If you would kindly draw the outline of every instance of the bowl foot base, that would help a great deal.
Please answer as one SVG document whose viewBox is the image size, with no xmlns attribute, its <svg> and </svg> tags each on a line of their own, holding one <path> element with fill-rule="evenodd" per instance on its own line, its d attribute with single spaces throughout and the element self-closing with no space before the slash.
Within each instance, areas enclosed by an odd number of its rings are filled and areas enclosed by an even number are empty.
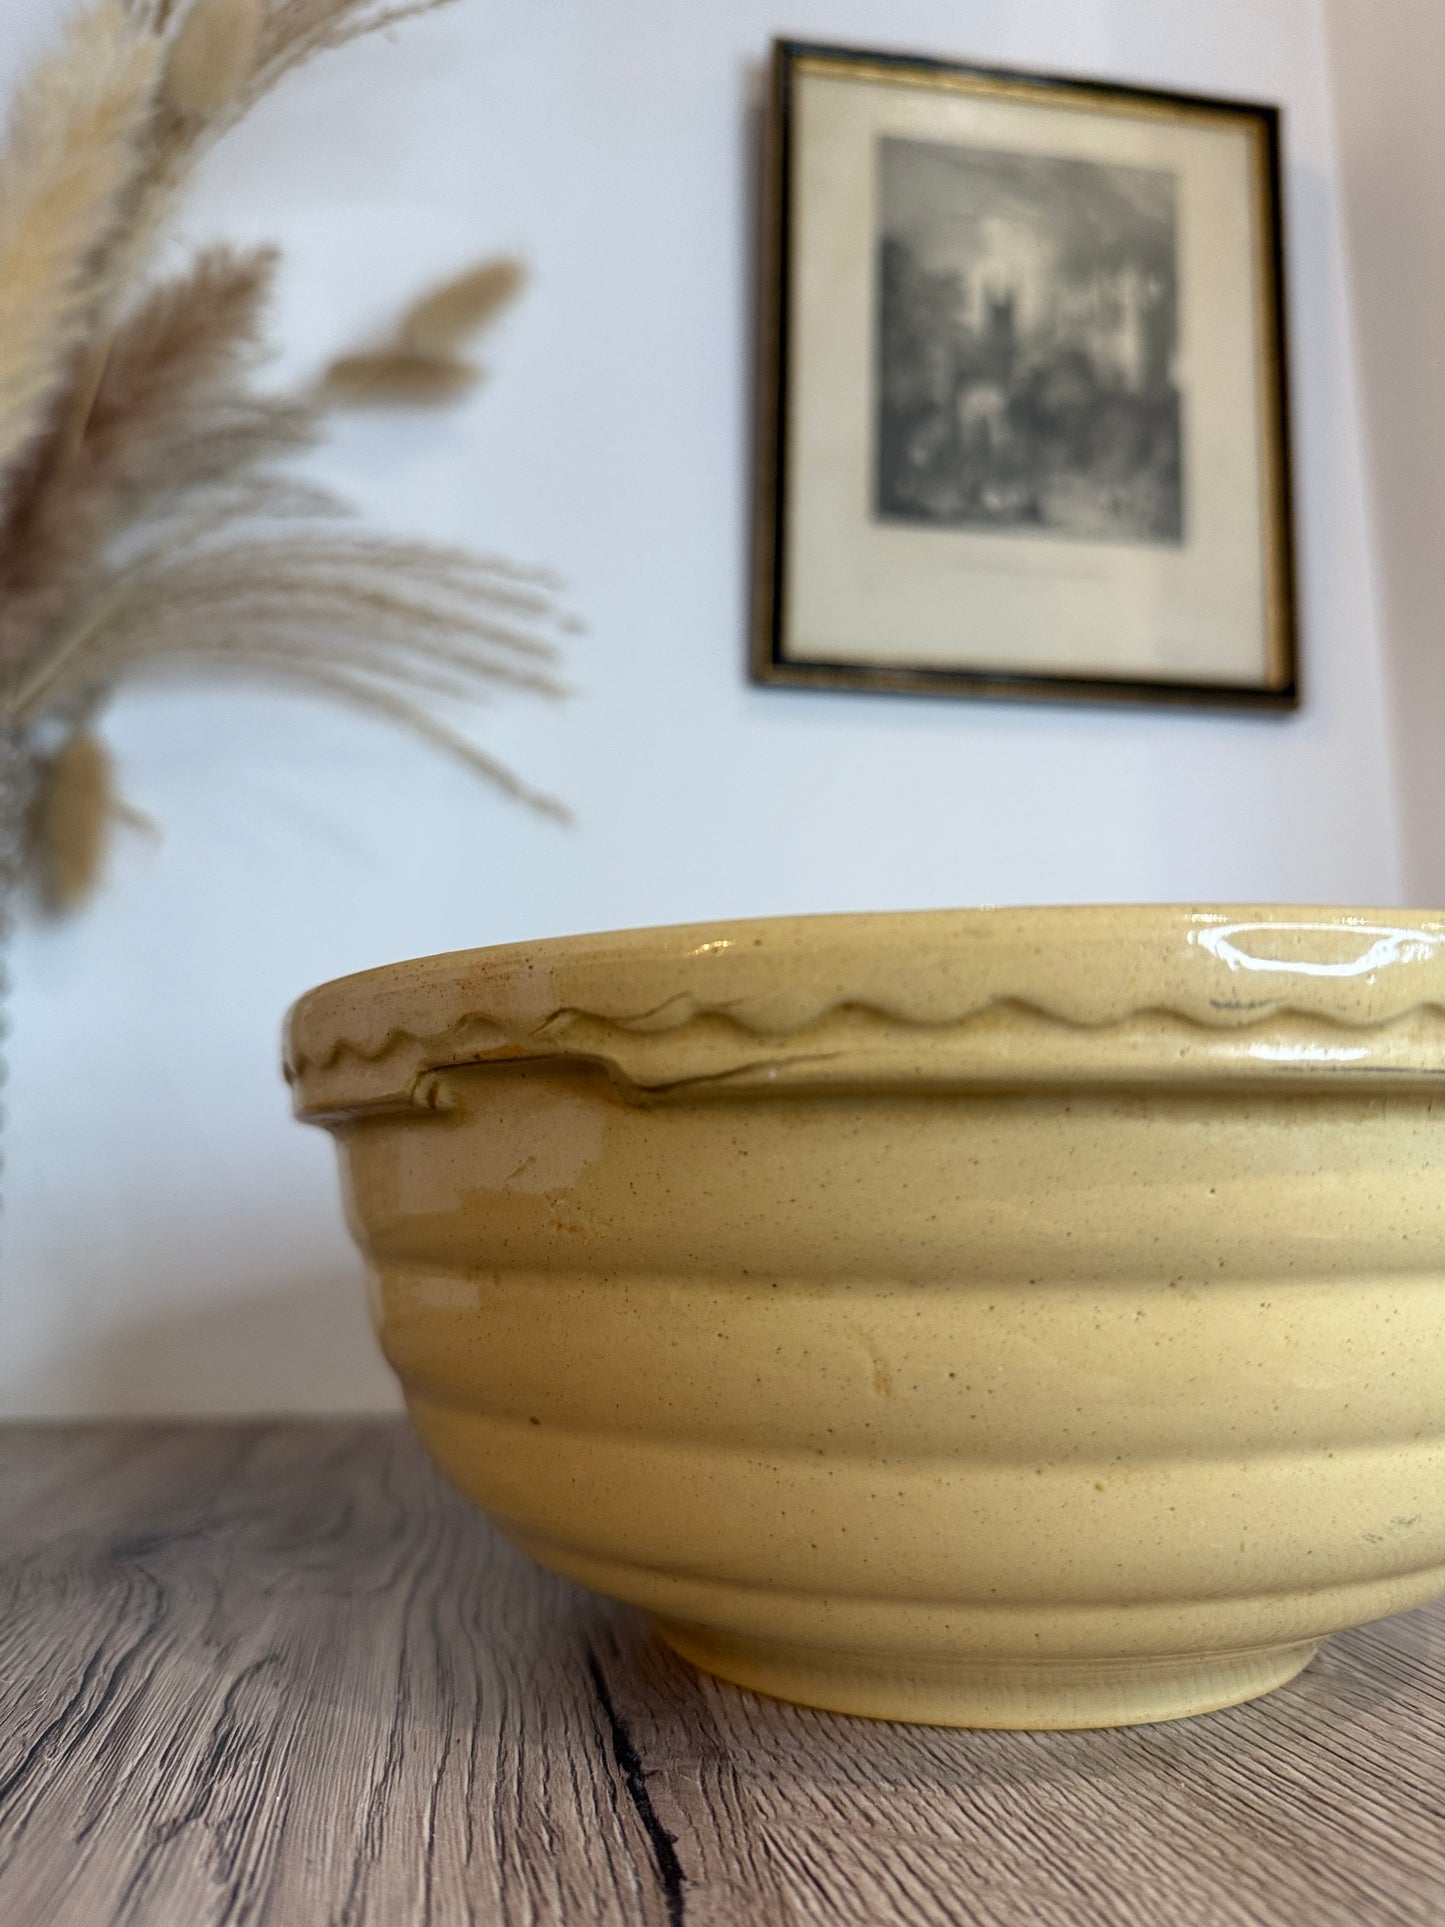
<svg viewBox="0 0 1445 1927">
<path fill-rule="evenodd" d="M 664 1641 L 695 1667 L 735 1684 L 787 1701 L 867 1718 L 966 1728 L 1046 1730 L 1096 1728 L 1159 1722 L 1215 1710 L 1263 1695 L 1295 1677 L 1315 1655 L 1317 1640 L 1222 1654 L 1150 1656 L 1058 1662 L 886 1658 L 737 1637 L 705 1628 L 664 1622 L 658 1627 Z"/>
</svg>

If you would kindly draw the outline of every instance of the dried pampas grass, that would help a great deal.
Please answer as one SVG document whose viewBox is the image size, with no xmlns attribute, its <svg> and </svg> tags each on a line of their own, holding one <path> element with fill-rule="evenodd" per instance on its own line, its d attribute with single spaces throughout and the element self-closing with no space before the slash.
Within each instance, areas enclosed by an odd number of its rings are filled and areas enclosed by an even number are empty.
<svg viewBox="0 0 1445 1927">
<path fill-rule="evenodd" d="M 541 813 L 566 821 L 567 812 L 429 712 L 425 699 L 476 702 L 499 686 L 559 696 L 546 629 L 553 622 L 554 592 L 545 577 L 525 575 L 459 552 L 313 526 L 305 534 L 203 538 L 190 553 L 148 555 L 122 573 L 106 595 L 59 644 L 33 682 L 16 693 L 21 716 L 90 702 L 97 674 L 106 682 L 187 666 L 255 675 L 340 699 L 347 705 L 402 725 Z"/>
<path fill-rule="evenodd" d="M 285 76 L 317 55 L 453 4 L 453 0 L 195 0 L 188 9 L 182 0 L 121 0 L 133 21 L 160 38 L 168 37 L 175 51 L 169 94 L 177 108 L 187 116 L 230 125 Z M 239 17 L 224 18 L 229 8 Z"/>
<path fill-rule="evenodd" d="M 377 0 L 188 0 L 111 0 L 163 57 L 154 92 L 150 129 L 124 229 L 105 264 L 110 290 L 123 289 L 148 261 L 157 236 L 199 157 L 284 77 L 316 55 L 454 3 L 450 0 L 402 0 L 402 4 L 379 4 Z"/>
<path fill-rule="evenodd" d="M 215 246 L 199 254 L 186 272 L 153 288 L 119 326 L 111 342 L 83 436 L 90 459 L 140 475 L 165 457 L 165 441 L 219 396 L 241 392 L 260 344 L 264 310 L 278 262 L 275 250 L 264 248 L 241 252 Z"/>
<path fill-rule="evenodd" d="M 321 52 L 337 49 L 362 37 L 388 30 L 451 4 L 453 0 L 269 0 L 262 29 L 246 106 L 286 75 Z"/>
<path fill-rule="evenodd" d="M 161 57 L 155 39 L 138 32 L 118 0 L 105 0 L 70 23 L 59 49 L 43 61 L 15 101 L 0 167 L 0 474 L 38 429 L 103 290 L 101 265 L 125 197 L 138 177 Z"/>
<path fill-rule="evenodd" d="M 118 683 L 179 667 L 246 672 L 407 726 L 520 800 L 558 815 L 561 811 L 433 713 L 435 703 L 478 702 L 497 689 L 557 695 L 556 646 L 565 626 L 550 579 L 450 549 L 376 536 L 348 525 L 346 504 L 287 473 L 286 461 L 320 434 L 323 405 L 345 399 L 435 401 L 462 392 L 479 373 L 462 351 L 523 284 L 514 261 L 488 260 L 422 295 L 380 347 L 339 359 L 313 396 L 269 393 L 255 384 L 275 254 L 210 247 L 181 272 L 151 283 L 142 272 L 158 227 L 198 154 L 272 85 L 314 54 L 448 3 L 444 0 L 101 0 L 80 14 L 19 95 L 0 162 L 0 831 L 24 804 L 33 870 L 50 905 L 73 908 L 96 882 L 116 810 L 108 753 L 89 725 Z"/>
<path fill-rule="evenodd" d="M 289 454 L 315 436 L 316 422 L 304 405 L 250 397 L 244 383 L 258 341 L 262 307 L 276 263 L 269 249 L 240 254 L 218 247 L 202 254 L 187 273 L 150 291 L 112 338 L 78 442 L 72 446 L 66 429 L 74 410 L 71 396 L 61 393 L 57 425 L 37 442 L 5 498 L 0 520 L 0 671 L 20 672 L 51 631 L 88 593 L 108 540 L 128 521 L 189 489 Z"/>
</svg>

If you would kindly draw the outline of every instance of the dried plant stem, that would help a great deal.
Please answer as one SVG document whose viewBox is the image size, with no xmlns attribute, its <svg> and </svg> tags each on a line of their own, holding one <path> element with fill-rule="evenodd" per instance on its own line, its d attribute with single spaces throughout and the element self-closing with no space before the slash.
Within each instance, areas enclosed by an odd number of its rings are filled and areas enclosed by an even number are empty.
<svg viewBox="0 0 1445 1927">
<path fill-rule="evenodd" d="M 52 471 L 64 465 L 73 455 L 83 439 L 98 394 L 104 380 L 113 345 L 112 338 L 104 337 L 94 343 L 84 359 L 54 443 L 52 459 Z"/>
</svg>

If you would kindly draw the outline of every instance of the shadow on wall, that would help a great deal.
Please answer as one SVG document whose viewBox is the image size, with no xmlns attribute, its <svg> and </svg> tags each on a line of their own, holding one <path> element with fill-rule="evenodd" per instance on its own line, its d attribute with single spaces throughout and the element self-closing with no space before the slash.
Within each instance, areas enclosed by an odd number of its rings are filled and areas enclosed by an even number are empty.
<svg viewBox="0 0 1445 1927">
<path fill-rule="evenodd" d="M 302 1277 L 282 1289 L 168 1308 L 94 1333 L 67 1362 L 65 1409 L 120 1417 L 253 1415 L 260 1413 L 393 1412 L 400 1409 L 400 1394 L 375 1342 L 365 1312 L 365 1277 L 359 1266 L 353 1271 L 328 1271 Z M 256 1399 L 256 1387 L 265 1387 L 264 1401 Z"/>
</svg>

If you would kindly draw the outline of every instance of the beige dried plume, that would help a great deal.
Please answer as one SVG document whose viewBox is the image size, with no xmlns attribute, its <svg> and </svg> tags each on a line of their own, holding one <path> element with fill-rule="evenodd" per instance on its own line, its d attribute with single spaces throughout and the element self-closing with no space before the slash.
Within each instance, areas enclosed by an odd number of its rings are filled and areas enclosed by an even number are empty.
<svg viewBox="0 0 1445 1927">
<path fill-rule="evenodd" d="M 147 149 L 135 188 L 127 235 L 104 263 L 111 291 L 123 289 L 146 263 L 168 216 L 201 155 L 285 76 L 317 54 L 450 4 L 455 0 L 404 0 L 398 5 L 375 0 L 189 0 L 119 0 L 129 19 L 163 52 L 169 49 L 169 71 L 158 93 Z"/>
<path fill-rule="evenodd" d="M 255 68 L 246 102 L 247 106 L 287 74 L 321 52 L 337 49 L 359 38 L 387 30 L 453 3 L 453 0 L 268 0 Z"/>
<path fill-rule="evenodd" d="M 113 337 L 79 439 L 70 445 L 65 429 L 75 411 L 70 393 L 61 391 L 53 430 L 34 444 L 0 506 L 0 672 L 18 673 L 68 611 L 85 599 L 108 540 L 127 522 L 187 489 L 215 482 L 291 453 L 314 437 L 312 412 L 296 402 L 251 396 L 245 382 L 259 339 L 262 307 L 276 264 L 272 250 L 202 252 L 188 272 L 162 284 L 146 295 Z M 83 368 L 72 381 L 89 379 Z"/>
<path fill-rule="evenodd" d="M 229 125 L 288 73 L 317 55 L 449 5 L 455 0 L 261 0 L 249 70 L 222 100 L 219 110 Z M 183 36 L 191 13 L 182 0 L 122 0 L 125 10 L 137 24 L 158 36 Z M 219 30 L 219 42 L 229 51 L 234 45 L 229 28 Z M 195 0 L 195 5 L 222 6 L 226 0 Z M 209 32 L 197 27 L 197 37 L 212 45 Z"/>
<path fill-rule="evenodd" d="M 466 343 L 495 319 L 525 286 L 526 272 L 521 262 L 509 257 L 490 258 L 429 290 L 406 310 L 391 340 L 377 347 L 339 357 L 328 366 L 319 387 L 321 398 L 334 405 L 394 406 L 443 402 L 464 393 L 481 378 L 482 370 L 460 352 Z"/>
<path fill-rule="evenodd" d="M 400 723 L 536 807 L 562 813 L 434 714 L 437 702 L 482 700 L 499 687 L 559 694 L 554 665 L 564 621 L 551 579 L 490 559 L 348 527 L 346 504 L 286 471 L 286 460 L 319 434 L 323 398 L 270 393 L 256 385 L 264 306 L 276 263 L 271 251 L 203 250 L 185 270 L 147 287 L 141 272 L 164 215 L 198 155 L 278 78 L 314 54 L 449 0 L 100 0 L 76 18 L 62 45 L 23 89 L 0 165 L 0 725 L 27 746 L 62 740 L 53 755 L 29 750 L 38 790 L 31 855 L 47 899 L 59 907 L 80 901 L 98 875 L 116 805 L 107 754 L 89 724 L 119 682 L 187 664 L 257 675 Z M 516 263 L 490 260 L 422 296 L 381 351 L 395 392 L 404 360 L 414 373 L 411 399 L 456 391 L 477 373 L 460 351 L 521 285 Z"/>
<path fill-rule="evenodd" d="M 476 702 L 495 686 L 562 694 L 551 668 L 559 624 L 554 584 L 543 574 L 434 545 L 395 540 L 316 522 L 316 504 L 303 496 L 296 503 L 295 534 L 278 528 L 277 504 L 264 491 L 260 500 L 237 497 L 210 524 L 200 517 L 188 532 L 174 528 L 112 577 L 12 692 L 13 711 L 22 722 L 53 709 L 83 708 L 115 681 L 188 663 L 249 673 L 325 693 L 406 726 L 544 813 L 566 817 L 557 802 L 534 791 L 422 706 L 427 697 Z"/>
<path fill-rule="evenodd" d="M 159 69 L 160 49 L 115 0 L 103 0 L 71 22 L 58 49 L 41 63 L 16 100 L 0 165 L 0 473 L 38 429 L 102 294 L 104 260 L 126 201 L 144 163 L 144 146 Z"/>
</svg>

